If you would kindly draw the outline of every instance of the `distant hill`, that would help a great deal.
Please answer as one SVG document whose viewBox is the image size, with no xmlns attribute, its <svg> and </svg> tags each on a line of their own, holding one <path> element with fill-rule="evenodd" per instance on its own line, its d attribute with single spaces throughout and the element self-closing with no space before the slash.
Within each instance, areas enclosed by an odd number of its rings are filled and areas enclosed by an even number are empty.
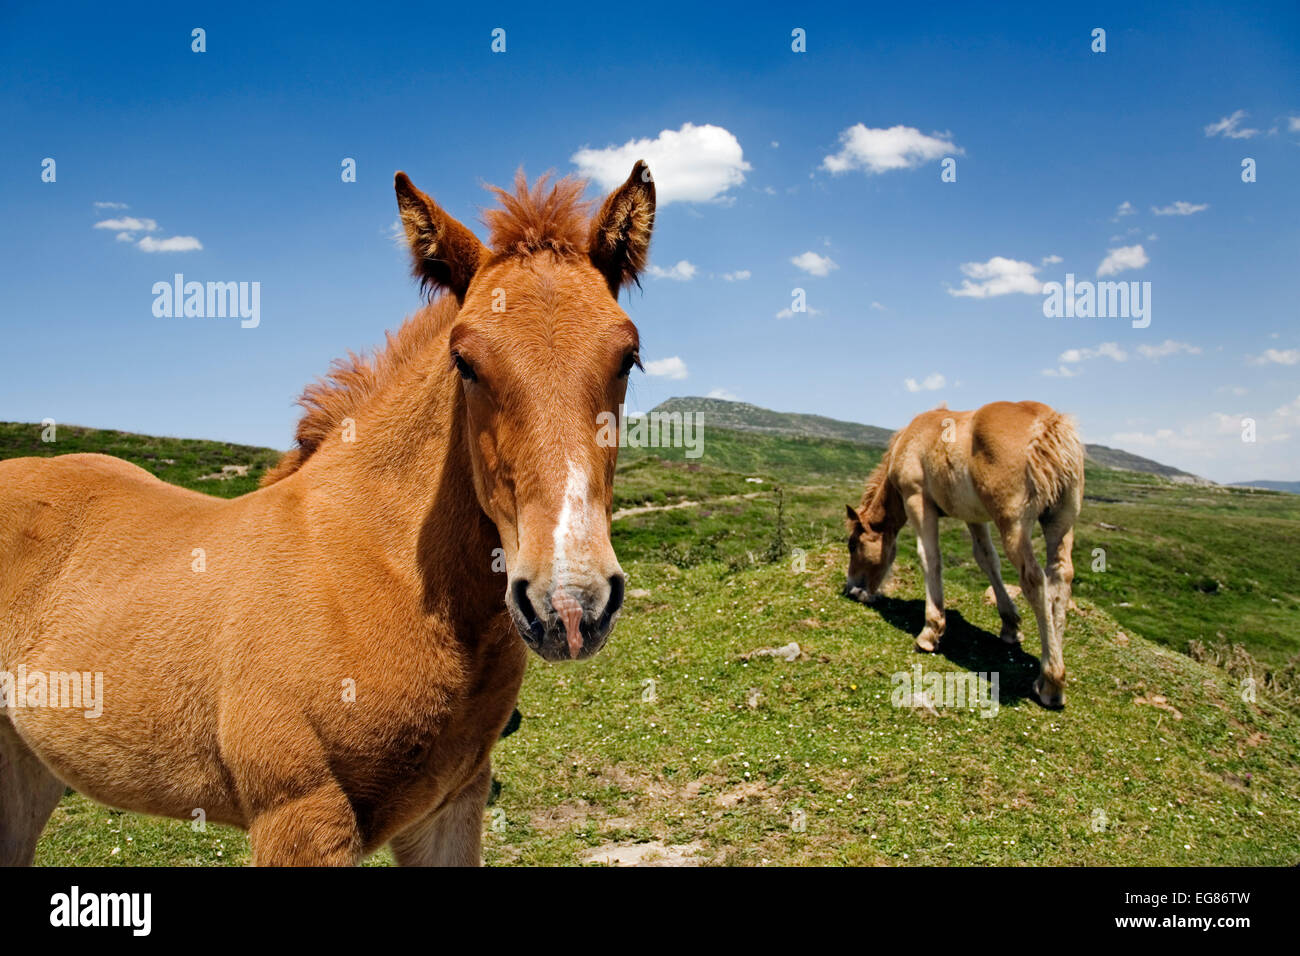
<svg viewBox="0 0 1300 956">
<path fill-rule="evenodd" d="M 1295 494 L 1300 494 L 1300 481 L 1283 481 L 1262 480 L 1258 481 L 1240 482 L 1233 483 L 1233 487 L 1242 487 L 1284 492 Z"/>
<path fill-rule="evenodd" d="M 668 412 L 698 412 L 708 416 L 704 419 L 708 424 L 721 428 L 789 436 L 839 439 L 879 448 L 886 447 L 894 430 L 875 426 L 843 421 L 816 415 L 778 412 L 741 402 L 701 397 L 674 397 L 660 404 L 653 411 Z"/>
<path fill-rule="evenodd" d="M 1096 463 L 1107 467 L 1156 475 L 1180 483 L 1204 485 L 1214 485 L 1212 481 L 1164 464 L 1118 449 L 1096 444 L 1085 445 L 1087 457 Z"/>
<path fill-rule="evenodd" d="M 660 404 L 653 410 L 664 412 L 698 412 L 707 416 L 705 420 L 715 427 L 787 436 L 833 438 L 879 448 L 886 447 L 893 429 L 838 420 L 816 415 L 777 412 L 747 403 L 700 397 L 674 397 Z M 1210 485 L 1215 483 L 1179 469 L 1121 450 L 1093 444 L 1085 445 L 1087 456 L 1096 463 L 1111 468 L 1151 474 L 1181 483 Z M 1278 483 L 1263 483 L 1254 483 L 1255 487 L 1272 487 Z M 1276 490 L 1300 490 L 1295 488 L 1280 488 Z"/>
</svg>

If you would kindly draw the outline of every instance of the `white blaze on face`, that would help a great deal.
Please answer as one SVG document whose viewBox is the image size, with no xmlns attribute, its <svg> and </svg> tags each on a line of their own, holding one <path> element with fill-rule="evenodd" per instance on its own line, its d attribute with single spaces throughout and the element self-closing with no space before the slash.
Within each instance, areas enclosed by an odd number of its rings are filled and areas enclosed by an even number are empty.
<svg viewBox="0 0 1300 956">
<path fill-rule="evenodd" d="M 577 578 L 585 577 L 589 558 L 585 551 L 591 531 L 590 506 L 588 499 L 588 482 L 586 473 L 570 460 L 568 467 L 563 503 L 553 533 L 553 565 L 552 579 L 558 587 Z"/>
</svg>

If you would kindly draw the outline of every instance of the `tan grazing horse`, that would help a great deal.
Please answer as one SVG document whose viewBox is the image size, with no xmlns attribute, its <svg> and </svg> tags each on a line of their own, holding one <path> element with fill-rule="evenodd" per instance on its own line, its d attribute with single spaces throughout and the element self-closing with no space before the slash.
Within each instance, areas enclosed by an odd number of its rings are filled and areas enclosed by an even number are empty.
<svg viewBox="0 0 1300 956">
<path fill-rule="evenodd" d="M 1084 484 L 1084 451 L 1071 420 L 1040 402 L 995 402 L 973 411 L 953 411 L 943 407 L 921 414 L 892 438 L 886 454 L 868 479 L 860 507 L 847 506 L 849 561 L 845 595 L 872 604 L 895 558 L 897 534 L 906 523 L 916 532 L 926 594 L 925 625 L 915 642 L 918 650 L 936 651 L 945 630 L 938 523 L 943 516 L 957 518 L 968 524 L 975 559 L 992 585 L 1002 623 L 1001 639 L 1019 644 L 1019 615 L 1001 580 L 1000 564 L 987 524 L 997 525 L 1007 556 L 1019 572 L 1021 588 L 1037 619 L 1042 651 L 1040 674 L 1033 691 L 1046 707 L 1063 706 L 1065 674 L 1062 647 L 1073 574 L 1073 526 L 1081 507 Z M 1035 522 L 1041 524 L 1046 542 L 1046 574 L 1033 555 L 1032 535 Z"/>
<path fill-rule="evenodd" d="M 609 539 L 616 449 L 598 443 L 598 415 L 620 412 L 630 369 L 639 362 L 637 330 L 617 304 L 617 295 L 645 266 L 655 209 L 655 186 L 640 162 L 591 218 L 580 181 L 496 191 L 504 207 L 487 213 L 490 248 L 398 173 L 395 192 L 418 279 L 444 294 L 408 320 L 373 360 L 354 357 L 305 393 L 297 444 L 256 492 L 225 501 L 170 486 L 120 459 L 85 454 L 0 461 L 0 670 L 14 676 L 0 720 L 0 864 L 30 864 L 39 833 L 67 785 L 114 807 L 190 820 L 197 817 L 248 828 L 256 864 L 351 864 L 389 841 L 401 864 L 477 864 L 491 751 L 513 708 L 530 648 L 549 660 L 587 657 L 603 646 L 622 602 L 625 580 Z M 36 696 L 33 682 L 59 675 L 102 676 L 102 712 L 96 717 Z"/>
</svg>

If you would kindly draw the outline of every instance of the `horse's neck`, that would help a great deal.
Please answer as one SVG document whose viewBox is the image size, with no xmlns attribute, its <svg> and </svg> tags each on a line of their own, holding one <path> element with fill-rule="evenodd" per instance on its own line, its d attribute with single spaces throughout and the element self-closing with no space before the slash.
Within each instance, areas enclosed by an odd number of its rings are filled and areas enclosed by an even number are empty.
<svg viewBox="0 0 1300 956">
<path fill-rule="evenodd" d="M 902 499 L 891 477 L 893 459 L 891 447 L 882 460 L 872 478 L 879 477 L 870 500 L 863 503 L 863 512 L 870 516 L 870 521 L 883 523 L 886 533 L 897 533 L 906 522 L 906 515 Z"/>
<path fill-rule="evenodd" d="M 464 396 L 457 376 L 431 353 L 439 351 L 433 346 L 428 361 L 415 361 L 356 413 L 354 441 L 336 434 L 295 475 L 304 491 L 339 526 L 338 532 L 365 542 L 367 551 L 393 556 L 422 591 L 421 600 L 431 613 L 477 619 L 499 610 L 505 582 L 493 564 L 500 545 L 497 532 L 480 507 L 475 491 L 465 432 Z"/>
</svg>

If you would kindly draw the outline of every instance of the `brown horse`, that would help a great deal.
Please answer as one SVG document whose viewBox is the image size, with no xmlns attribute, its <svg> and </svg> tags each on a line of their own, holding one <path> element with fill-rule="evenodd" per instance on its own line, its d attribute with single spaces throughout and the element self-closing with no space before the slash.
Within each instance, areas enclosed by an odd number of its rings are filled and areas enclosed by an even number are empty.
<svg viewBox="0 0 1300 956">
<path fill-rule="evenodd" d="M 995 402 L 973 411 L 950 411 L 945 406 L 922 414 L 893 436 L 885 456 L 868 479 L 859 509 L 847 506 L 849 561 L 845 595 L 872 604 L 895 558 L 897 534 L 906 523 L 916 532 L 926 594 L 925 627 L 915 641 L 918 650 L 936 651 L 945 629 L 938 522 L 944 516 L 967 522 L 975 559 L 990 581 L 1002 621 L 1001 638 L 1019 644 L 1019 615 L 1001 580 L 1000 561 L 994 549 L 987 522 L 996 523 L 1007 555 L 1019 573 L 1022 591 L 1037 619 L 1042 651 L 1040 674 L 1033 691 L 1044 706 L 1057 707 L 1064 705 L 1063 638 L 1073 576 L 1073 526 L 1081 507 L 1084 483 L 1084 451 L 1071 420 L 1039 402 Z M 1035 522 L 1041 524 L 1046 542 L 1047 574 L 1036 561 L 1031 538 Z"/>
<path fill-rule="evenodd" d="M 609 539 L 616 450 L 598 442 L 598 415 L 620 412 L 630 369 L 639 363 L 637 330 L 617 304 L 617 295 L 646 265 L 656 194 L 642 162 L 591 218 L 580 181 L 528 186 L 520 173 L 513 195 L 497 189 L 503 208 L 487 212 L 490 248 L 398 173 L 396 196 L 418 279 L 442 295 L 407 321 L 373 360 L 353 357 L 304 394 L 297 444 L 258 491 L 225 501 L 167 485 L 126 462 L 96 454 L 0 461 L 0 670 L 26 677 L 0 715 L 0 863 L 29 864 L 40 832 L 67 784 L 109 805 L 146 813 L 227 823 L 248 829 L 257 864 L 351 864 L 389 841 L 401 864 L 476 864 L 490 779 L 489 754 L 513 709 L 530 647 L 547 660 L 586 657 L 605 643 L 623 598 L 624 578 Z M 97 717 L 34 699 L 32 675 L 103 675 L 102 713 Z"/>
</svg>

